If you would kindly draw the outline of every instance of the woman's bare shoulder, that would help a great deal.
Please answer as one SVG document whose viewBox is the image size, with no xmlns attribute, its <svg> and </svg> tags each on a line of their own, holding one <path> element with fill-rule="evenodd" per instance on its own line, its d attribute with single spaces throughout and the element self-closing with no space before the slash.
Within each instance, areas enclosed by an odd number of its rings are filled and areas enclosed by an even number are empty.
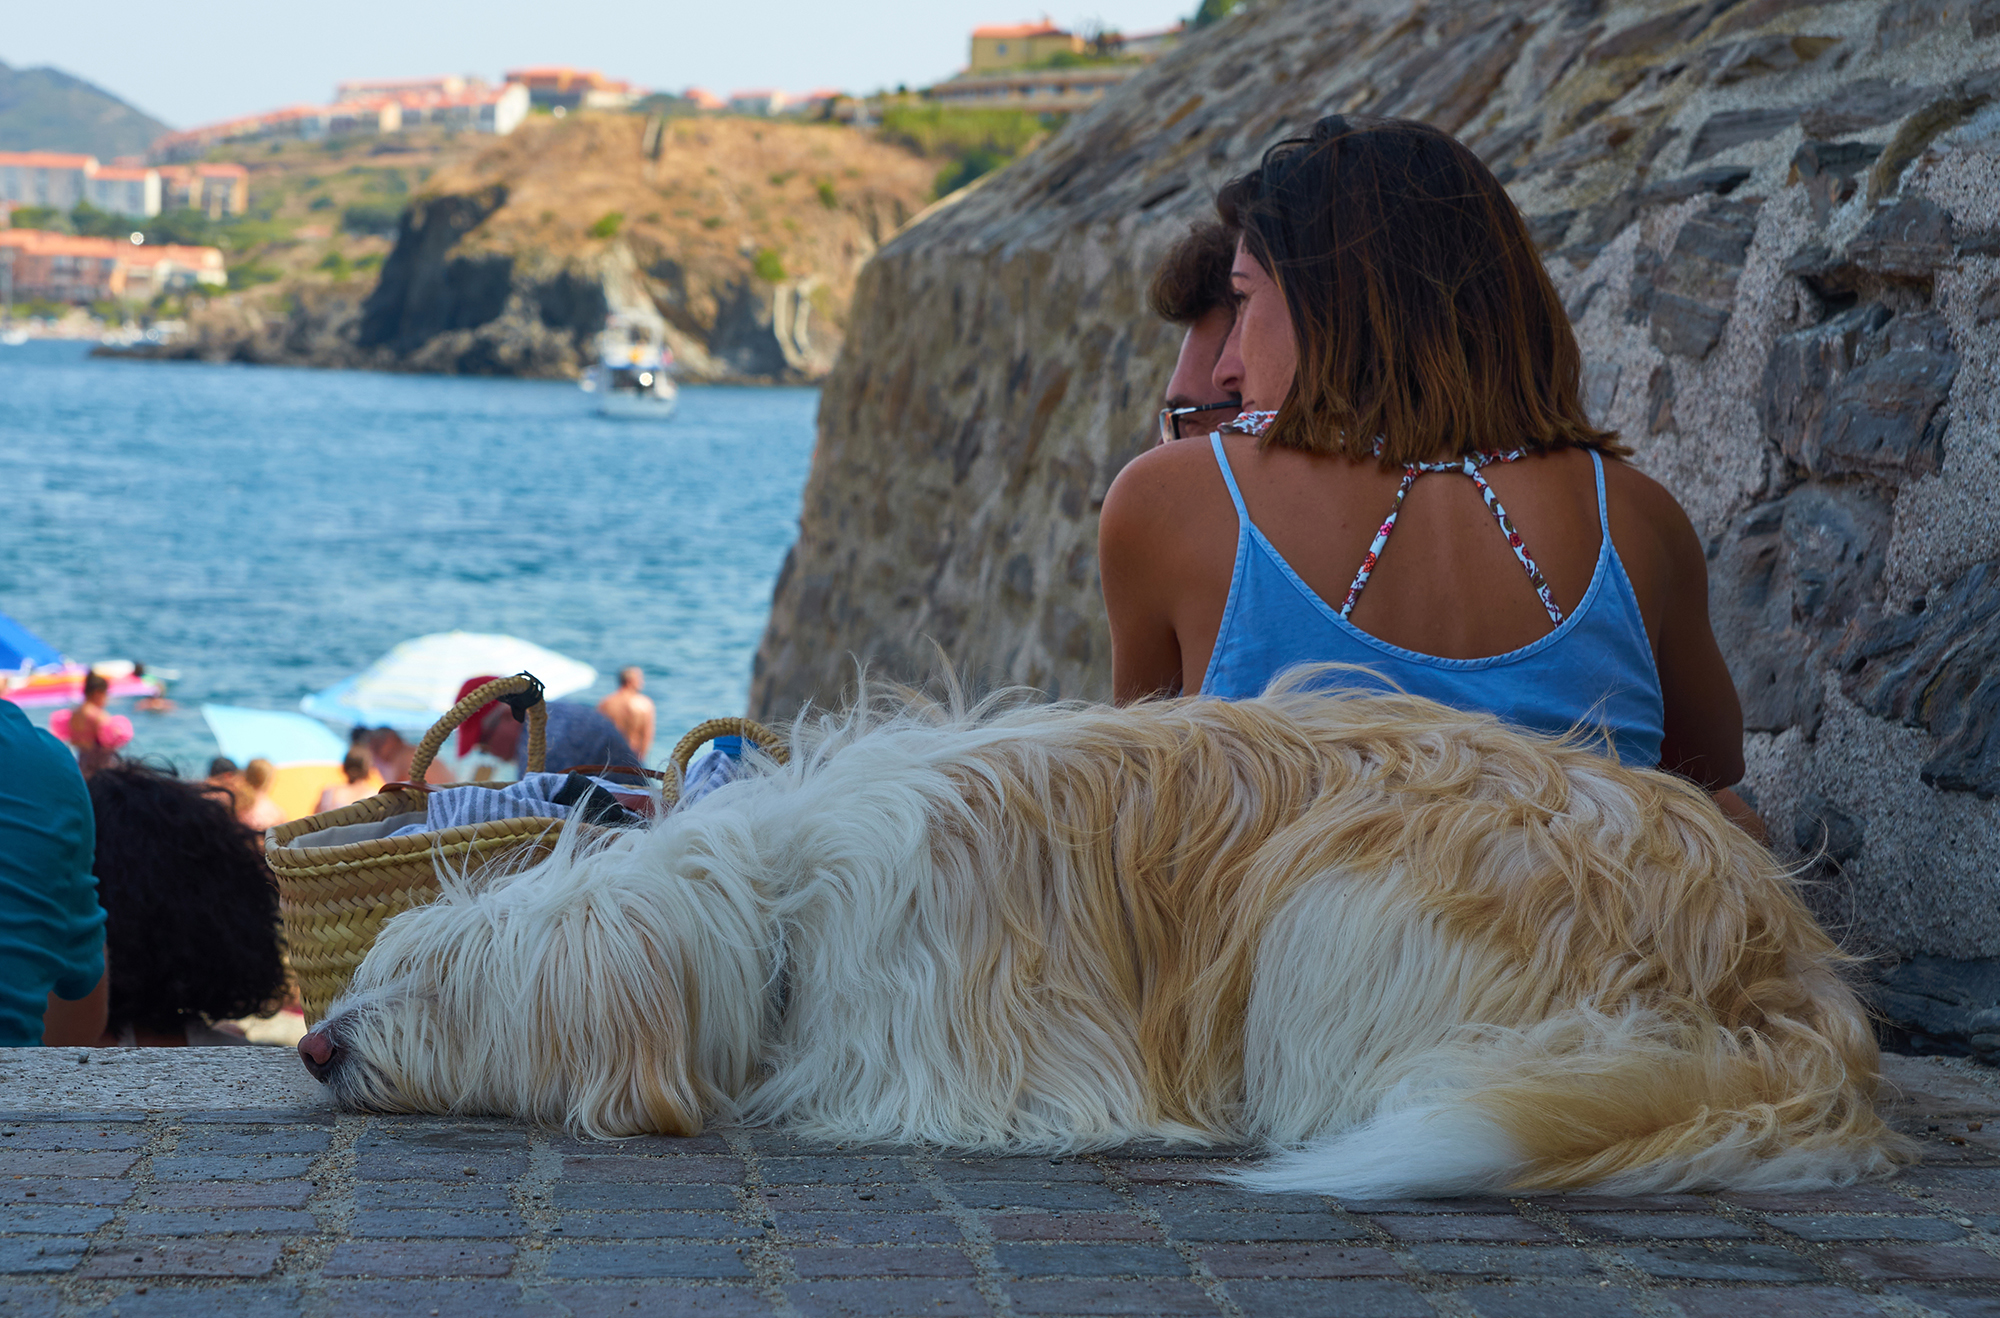
<svg viewBox="0 0 2000 1318">
<path fill-rule="evenodd" d="M 1607 458 L 1604 462 L 1606 497 L 1615 537 L 1641 541 L 1671 562 L 1683 561 L 1691 555 L 1696 562 L 1706 558 L 1690 518 L 1674 496 L 1663 484 L 1623 459 Z"/>
<path fill-rule="evenodd" d="M 1190 439 L 1153 447 L 1129 462 L 1115 477 L 1105 497 L 1103 511 L 1106 519 L 1119 520 L 1136 516 L 1149 520 L 1177 517 L 1195 506 L 1227 498 L 1210 445 L 1204 440 Z"/>
</svg>

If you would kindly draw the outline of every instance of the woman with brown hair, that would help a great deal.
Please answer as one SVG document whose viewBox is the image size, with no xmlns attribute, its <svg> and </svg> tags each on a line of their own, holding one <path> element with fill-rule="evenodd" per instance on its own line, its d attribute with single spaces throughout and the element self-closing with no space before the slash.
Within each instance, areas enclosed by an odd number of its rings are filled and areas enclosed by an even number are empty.
<svg viewBox="0 0 2000 1318">
<path fill-rule="evenodd" d="M 1704 550 L 1685 514 L 1662 487 L 1626 463 L 1617 437 L 1590 424 L 1579 402 L 1580 355 L 1566 315 L 1514 204 L 1480 160 L 1445 133 L 1413 121 L 1331 117 L 1278 146 L 1217 196 L 1221 221 L 1242 236 L 1232 272 L 1237 318 L 1214 374 L 1218 390 L 1242 395 L 1244 414 L 1230 431 L 1149 450 L 1120 473 L 1102 507 L 1100 558 L 1119 701 L 1175 692 L 1247 698 L 1290 667 L 1334 661 L 1364 666 L 1329 679 L 1351 687 L 1396 687 L 1545 733 L 1600 730 L 1623 762 L 1677 771 L 1716 792 L 1741 778 L 1741 708 L 1708 622 Z"/>
</svg>

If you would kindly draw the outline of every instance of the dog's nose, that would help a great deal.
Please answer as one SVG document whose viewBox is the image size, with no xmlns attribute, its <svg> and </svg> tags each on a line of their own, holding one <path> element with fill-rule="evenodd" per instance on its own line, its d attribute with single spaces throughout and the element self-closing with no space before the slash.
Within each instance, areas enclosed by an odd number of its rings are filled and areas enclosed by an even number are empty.
<svg viewBox="0 0 2000 1318">
<path fill-rule="evenodd" d="M 306 1034 L 298 1043 L 298 1051 L 307 1070 L 317 1079 L 324 1083 L 339 1052 L 337 1044 L 325 1033 L 314 1031 Z"/>
</svg>

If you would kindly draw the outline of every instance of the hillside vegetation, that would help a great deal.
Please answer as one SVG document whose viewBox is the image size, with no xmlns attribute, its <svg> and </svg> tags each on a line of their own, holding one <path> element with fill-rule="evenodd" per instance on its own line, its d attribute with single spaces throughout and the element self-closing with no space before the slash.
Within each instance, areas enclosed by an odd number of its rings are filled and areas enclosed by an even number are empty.
<svg viewBox="0 0 2000 1318">
<path fill-rule="evenodd" d="M 607 310 L 643 298 L 659 311 L 686 369 L 697 378 L 814 378 L 831 365 L 859 268 L 878 245 L 932 199 L 944 158 L 837 124 L 726 117 L 659 120 L 637 115 L 576 115 L 560 121 L 539 115 L 507 138 L 439 134 L 249 145 L 219 154 L 251 169 L 251 213 L 221 222 L 185 215 L 160 217 L 148 235 L 215 242 L 231 254 L 232 292 L 187 306 L 191 334 L 168 355 L 400 369 L 563 375 L 579 369 Z"/>
</svg>

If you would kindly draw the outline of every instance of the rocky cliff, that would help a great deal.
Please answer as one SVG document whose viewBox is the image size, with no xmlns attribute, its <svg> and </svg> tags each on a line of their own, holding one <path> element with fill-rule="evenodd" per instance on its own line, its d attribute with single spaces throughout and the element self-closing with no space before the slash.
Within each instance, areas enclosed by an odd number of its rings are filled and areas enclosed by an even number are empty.
<svg viewBox="0 0 2000 1318">
<path fill-rule="evenodd" d="M 940 206 L 889 243 L 863 271 L 846 352 L 827 383 L 802 524 L 757 661 L 752 711 L 782 717 L 807 698 L 836 699 L 857 656 L 896 676 L 928 671 L 931 641 L 977 680 L 1025 682 L 1062 696 L 1107 697 L 1109 657 L 1095 566 L 1095 514 L 1112 475 L 1145 445 L 1179 334 L 1148 316 L 1141 295 L 1153 262 L 1265 146 L 1333 110 L 1420 117 L 1462 136 L 1498 171 L 1527 215 L 1586 346 L 1588 404 L 1682 500 L 1710 545 L 1714 619 L 1745 701 L 1754 794 L 1785 854 L 1812 858 L 1821 910 L 1865 949 L 1964 958 L 2000 953 L 2000 804 L 2000 437 L 1993 389 L 2000 329 L 2000 0 L 1708 1 L 1268 0 L 1188 42 L 1017 166 Z"/>
<path fill-rule="evenodd" d="M 842 126 L 725 118 L 663 121 L 620 115 L 534 121 L 472 158 L 438 169 L 406 207 L 375 282 L 305 272 L 276 287 L 213 301 L 190 317 L 188 337 L 159 355 L 454 373 L 569 376 L 585 364 L 609 310 L 661 317 L 685 374 L 694 379 L 808 380 L 824 375 L 838 351 L 857 274 L 869 254 L 928 200 L 936 164 Z"/>
</svg>

